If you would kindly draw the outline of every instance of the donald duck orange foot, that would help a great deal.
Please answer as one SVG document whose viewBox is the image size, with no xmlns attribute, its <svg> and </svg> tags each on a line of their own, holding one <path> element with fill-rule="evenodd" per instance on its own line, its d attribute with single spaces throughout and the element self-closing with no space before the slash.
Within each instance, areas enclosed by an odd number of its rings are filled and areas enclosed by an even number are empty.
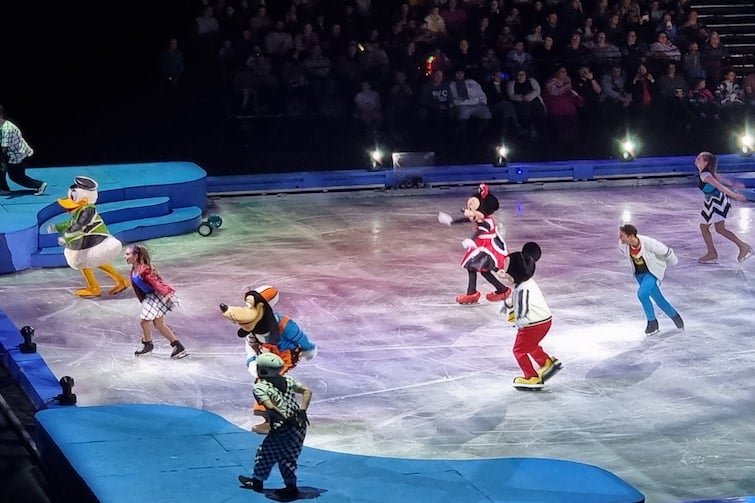
<svg viewBox="0 0 755 503">
<path fill-rule="evenodd" d="M 85 279 L 87 284 L 85 288 L 80 289 L 75 292 L 76 295 L 82 297 L 95 297 L 100 295 L 101 291 L 100 287 L 95 277 L 93 270 L 89 268 L 82 268 L 80 271 Z"/>
<path fill-rule="evenodd" d="M 84 297 L 95 297 L 101 295 L 101 288 L 91 268 L 85 268 L 80 270 L 87 283 L 85 288 L 80 289 L 75 292 L 77 296 Z M 128 288 L 130 284 L 127 278 L 121 275 L 110 265 L 107 264 L 99 267 L 102 270 L 116 281 L 116 285 L 107 293 L 110 295 L 115 295 L 123 291 Z"/>
</svg>

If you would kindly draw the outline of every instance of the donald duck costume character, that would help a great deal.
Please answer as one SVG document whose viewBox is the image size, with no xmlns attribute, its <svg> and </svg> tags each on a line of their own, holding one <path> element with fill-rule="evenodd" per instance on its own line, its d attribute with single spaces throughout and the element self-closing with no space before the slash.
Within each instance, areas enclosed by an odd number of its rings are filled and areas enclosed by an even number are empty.
<svg viewBox="0 0 755 503">
<path fill-rule="evenodd" d="M 71 214 L 71 218 L 64 222 L 50 225 L 47 231 L 59 233 L 58 243 L 65 248 L 64 255 L 69 266 L 74 269 L 80 270 L 86 281 L 86 287 L 75 292 L 77 296 L 85 297 L 100 296 L 101 288 L 94 274 L 93 268 L 99 268 L 115 281 L 115 285 L 109 292 L 110 296 L 117 294 L 130 286 L 129 279 L 121 274 L 109 263 L 121 253 L 122 245 L 120 241 L 109 233 L 105 224 L 95 207 L 98 196 L 98 183 L 89 177 L 77 176 L 68 191 L 68 197 L 59 199 L 58 204 Z"/>
</svg>

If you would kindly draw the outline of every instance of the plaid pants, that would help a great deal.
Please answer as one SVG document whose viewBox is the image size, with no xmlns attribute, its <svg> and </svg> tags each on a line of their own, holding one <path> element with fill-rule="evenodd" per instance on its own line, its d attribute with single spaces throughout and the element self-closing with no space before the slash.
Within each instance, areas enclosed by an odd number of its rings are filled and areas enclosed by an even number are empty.
<svg viewBox="0 0 755 503">
<path fill-rule="evenodd" d="M 255 454 L 253 474 L 256 479 L 264 481 L 269 477 L 273 467 L 277 462 L 283 480 L 286 485 L 296 485 L 296 477 L 297 461 L 302 449 L 306 433 L 306 428 L 287 424 L 279 428 L 270 431 L 259 446 Z"/>
</svg>

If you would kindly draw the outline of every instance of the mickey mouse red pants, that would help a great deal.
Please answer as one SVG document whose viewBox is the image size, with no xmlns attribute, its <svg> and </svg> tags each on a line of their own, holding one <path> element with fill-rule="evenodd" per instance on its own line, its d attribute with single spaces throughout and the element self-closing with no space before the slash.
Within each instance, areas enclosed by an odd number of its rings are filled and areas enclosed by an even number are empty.
<svg viewBox="0 0 755 503">
<path fill-rule="evenodd" d="M 540 343 L 547 334 L 551 327 L 552 318 L 540 323 L 519 328 L 516 337 L 513 348 L 513 353 L 523 373 L 524 378 L 528 379 L 538 375 L 531 361 L 530 355 L 541 368 L 546 363 L 546 359 L 550 356 L 541 348 Z"/>
</svg>

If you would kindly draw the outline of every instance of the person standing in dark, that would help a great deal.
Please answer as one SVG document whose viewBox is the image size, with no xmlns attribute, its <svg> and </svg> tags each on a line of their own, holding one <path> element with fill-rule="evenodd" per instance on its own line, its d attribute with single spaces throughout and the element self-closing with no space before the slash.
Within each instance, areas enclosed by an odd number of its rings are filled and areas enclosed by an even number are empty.
<svg viewBox="0 0 755 503">
<path fill-rule="evenodd" d="M 253 391 L 254 397 L 259 404 L 264 405 L 270 415 L 271 429 L 256 451 L 252 478 L 242 475 L 237 476 L 239 481 L 243 486 L 258 492 L 264 492 L 264 482 L 269 476 L 274 465 L 278 465 L 285 487 L 274 491 L 277 497 L 295 498 L 298 494 L 296 471 L 298 458 L 301 452 L 309 423 L 306 412 L 312 397 L 312 390 L 290 375 L 280 375 L 285 364 L 279 356 L 273 353 L 262 353 L 257 358 L 257 373 L 259 380 L 255 383 Z M 297 394 L 302 395 L 300 405 L 296 398 Z"/>
<path fill-rule="evenodd" d="M 5 175 L 18 185 L 36 190 L 35 195 L 43 195 L 47 187 L 47 183 L 30 177 L 25 172 L 24 160 L 35 153 L 23 137 L 19 128 L 6 118 L 4 107 L 0 106 L 0 170 L 2 174 L 0 181 L 0 195 L 10 195 L 10 188 L 7 182 Z"/>
</svg>

